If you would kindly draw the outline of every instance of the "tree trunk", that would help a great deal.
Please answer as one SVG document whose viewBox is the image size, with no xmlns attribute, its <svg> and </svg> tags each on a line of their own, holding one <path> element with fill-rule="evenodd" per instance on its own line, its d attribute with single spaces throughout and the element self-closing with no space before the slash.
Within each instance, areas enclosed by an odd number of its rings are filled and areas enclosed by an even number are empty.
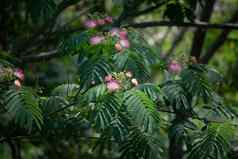
<svg viewBox="0 0 238 159">
<path fill-rule="evenodd" d="M 203 47 L 202 47 L 204 43 L 206 35 L 206 30 L 199 28 L 195 31 L 195 32 L 192 45 L 191 51 L 190 55 L 195 57 L 199 60 L 200 59 L 200 55 Z M 204 22 L 208 22 L 212 14 L 214 5 L 216 1 L 217 0 L 208 0 L 208 2 L 207 0 L 204 8 L 203 8 L 201 13 L 200 20 Z"/>
</svg>

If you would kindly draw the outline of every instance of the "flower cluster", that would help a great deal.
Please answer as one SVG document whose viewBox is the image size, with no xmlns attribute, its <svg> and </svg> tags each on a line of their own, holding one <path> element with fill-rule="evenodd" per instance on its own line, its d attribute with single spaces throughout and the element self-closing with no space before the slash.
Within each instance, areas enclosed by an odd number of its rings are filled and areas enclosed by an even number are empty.
<svg viewBox="0 0 238 159">
<path fill-rule="evenodd" d="M 90 20 L 85 21 L 84 26 L 87 28 L 94 28 L 98 26 L 102 26 L 107 24 L 111 24 L 113 22 L 113 18 L 109 16 L 106 17 L 102 19 Z M 100 35 L 95 35 L 97 36 L 92 36 L 89 41 L 91 45 L 96 45 L 102 43 L 105 39 L 105 37 Z"/>
<path fill-rule="evenodd" d="M 173 60 L 169 63 L 168 68 L 168 69 L 171 73 L 178 74 L 182 71 L 182 66 L 178 61 L 174 60 Z"/>
<path fill-rule="evenodd" d="M 12 68 L 2 67 L 0 67 L 0 81 L 2 82 L 3 81 L 7 81 L 11 80 L 13 75 L 13 71 Z"/>
<path fill-rule="evenodd" d="M 84 26 L 89 29 L 92 28 L 94 28 L 98 26 L 102 26 L 107 24 L 111 24 L 113 22 L 113 18 L 109 16 L 106 17 L 102 19 L 90 20 L 88 20 L 84 22 Z"/>
<path fill-rule="evenodd" d="M 94 36 L 90 38 L 90 44 L 92 45 L 96 45 L 101 43 L 105 40 L 104 36 Z"/>
<path fill-rule="evenodd" d="M 22 84 L 21 86 L 21 81 L 23 81 L 25 77 L 24 72 L 21 68 L 17 68 L 13 69 L 8 67 L 9 68 L 4 67 L 0 67 L 0 81 L 10 81 L 14 80 L 14 84 L 16 87 L 17 88 L 21 88 Z"/>
<path fill-rule="evenodd" d="M 130 47 L 130 43 L 128 39 L 128 34 L 126 30 L 124 29 L 125 30 L 121 30 L 117 28 L 113 28 L 112 30 L 111 28 L 110 34 L 113 38 L 115 36 L 119 38 L 119 40 L 117 43 L 116 41 L 115 48 L 118 52 L 121 52 L 124 48 L 128 48 Z"/>
<path fill-rule="evenodd" d="M 129 71 L 126 72 L 114 73 L 113 73 L 106 76 L 104 80 L 105 80 L 107 89 L 110 91 L 108 92 L 115 92 L 121 89 L 127 89 L 131 87 L 132 86 L 137 86 L 138 84 L 138 82 L 136 78 L 132 78 L 133 76 L 133 74 Z"/>
<path fill-rule="evenodd" d="M 114 76 L 110 75 L 107 75 L 105 78 L 106 85 L 107 89 L 111 92 L 114 92 L 120 89 L 121 88 L 120 83 L 121 82 L 116 79 L 112 77 Z"/>
<path fill-rule="evenodd" d="M 22 84 L 21 86 L 21 81 L 23 81 L 25 77 L 24 72 L 21 68 L 16 68 L 14 71 L 14 76 L 18 78 L 14 81 L 14 83 L 17 89 L 18 87 L 18 89 L 21 88 Z"/>
</svg>

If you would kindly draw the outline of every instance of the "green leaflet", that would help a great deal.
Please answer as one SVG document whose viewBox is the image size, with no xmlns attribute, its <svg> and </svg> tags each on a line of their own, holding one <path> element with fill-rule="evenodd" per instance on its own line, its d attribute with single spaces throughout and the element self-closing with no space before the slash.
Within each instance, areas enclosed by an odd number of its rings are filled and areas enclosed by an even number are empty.
<svg viewBox="0 0 238 159">
<path fill-rule="evenodd" d="M 13 89 L 6 92 L 4 96 L 5 98 L 6 108 L 9 114 L 10 113 L 12 115 L 16 124 L 19 124 L 20 127 L 30 130 L 33 128 L 33 125 L 36 125 L 40 130 L 43 123 L 43 120 L 42 111 L 39 106 L 38 100 L 34 94 L 31 90 L 26 88 L 21 88 L 23 89 L 17 90 Z"/>
</svg>

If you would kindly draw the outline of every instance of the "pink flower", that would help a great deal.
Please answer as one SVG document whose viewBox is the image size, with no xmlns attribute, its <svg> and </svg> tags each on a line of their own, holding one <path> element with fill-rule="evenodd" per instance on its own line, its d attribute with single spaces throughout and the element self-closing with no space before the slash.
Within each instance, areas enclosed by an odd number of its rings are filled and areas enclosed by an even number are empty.
<svg viewBox="0 0 238 159">
<path fill-rule="evenodd" d="M 88 20 L 84 22 L 84 26 L 87 28 L 95 28 L 97 25 L 97 21 L 95 20 Z"/>
<path fill-rule="evenodd" d="M 105 25 L 106 23 L 107 22 L 103 19 L 99 19 L 96 21 L 98 25 Z"/>
<path fill-rule="evenodd" d="M 119 33 L 121 41 L 122 40 L 127 40 L 127 31 L 121 31 Z"/>
<path fill-rule="evenodd" d="M 132 74 L 130 71 L 127 71 L 125 75 L 127 76 L 125 77 L 132 78 L 133 75 Z"/>
<path fill-rule="evenodd" d="M 120 85 L 118 81 L 114 80 L 112 80 L 106 83 L 106 85 L 107 89 L 111 92 L 114 92 L 120 89 Z"/>
<path fill-rule="evenodd" d="M 108 17 L 104 17 L 106 18 L 104 19 L 106 23 L 112 23 L 113 22 L 113 18 L 110 16 L 106 16 Z"/>
<path fill-rule="evenodd" d="M 104 80 L 107 82 L 109 82 L 109 81 L 113 80 L 112 74 L 111 76 L 110 74 L 106 76 Z"/>
<path fill-rule="evenodd" d="M 122 47 L 120 43 L 116 43 L 115 45 L 115 49 L 119 52 L 122 51 Z"/>
<path fill-rule="evenodd" d="M 133 78 L 131 81 L 134 86 L 137 86 L 139 84 L 137 80 L 138 79 Z"/>
<path fill-rule="evenodd" d="M 15 80 L 14 82 L 14 86 L 15 85 L 17 89 L 21 88 L 21 86 L 22 86 L 20 81 L 19 80 Z"/>
<path fill-rule="evenodd" d="M 169 71 L 173 73 L 178 74 L 182 71 L 182 65 L 175 60 L 172 60 L 168 67 Z"/>
<path fill-rule="evenodd" d="M 126 39 L 122 40 L 120 40 L 120 43 L 123 48 L 129 48 L 130 46 L 130 44 L 128 40 Z"/>
<path fill-rule="evenodd" d="M 100 43 L 104 40 L 104 37 L 102 36 L 94 36 L 90 38 L 90 44 L 95 45 L 99 44 Z"/>
<path fill-rule="evenodd" d="M 110 33 L 112 37 L 115 36 L 119 36 L 119 34 L 120 30 L 117 28 L 112 28 L 110 31 Z"/>
<path fill-rule="evenodd" d="M 22 69 L 20 68 L 16 68 L 14 71 L 14 75 L 18 78 L 23 81 L 24 79 L 24 73 Z"/>
</svg>

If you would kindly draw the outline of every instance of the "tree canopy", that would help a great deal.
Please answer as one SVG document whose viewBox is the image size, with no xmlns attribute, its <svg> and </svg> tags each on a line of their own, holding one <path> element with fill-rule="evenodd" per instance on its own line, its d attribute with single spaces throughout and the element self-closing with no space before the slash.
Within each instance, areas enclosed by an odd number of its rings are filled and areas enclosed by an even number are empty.
<svg viewBox="0 0 238 159">
<path fill-rule="evenodd" d="M 9 0 L 1 0 L 0 5 L 0 135 L 0 158 L 27 159 L 79 159 L 180 159 L 234 159 L 238 157 L 237 144 L 237 129 L 238 105 L 237 91 L 238 87 L 236 83 L 237 55 L 236 39 L 238 27 L 238 13 L 237 0 L 65 0 L 23 0 L 19 1 Z"/>
</svg>

